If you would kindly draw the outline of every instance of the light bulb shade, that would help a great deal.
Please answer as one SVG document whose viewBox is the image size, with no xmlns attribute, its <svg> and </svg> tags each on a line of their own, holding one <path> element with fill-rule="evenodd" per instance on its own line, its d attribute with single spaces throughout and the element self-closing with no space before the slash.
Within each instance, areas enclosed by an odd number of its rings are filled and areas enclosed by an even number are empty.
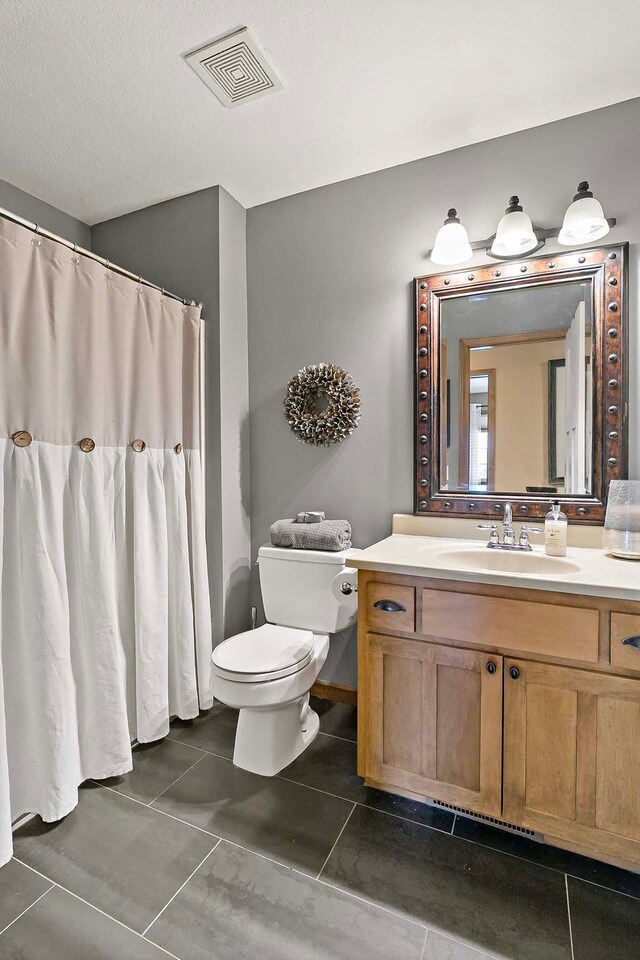
<svg viewBox="0 0 640 960">
<path fill-rule="evenodd" d="M 571 203 L 566 212 L 561 230 L 558 237 L 558 243 L 565 246 L 579 245 L 598 240 L 607 235 L 610 229 L 599 201 L 591 195 L 580 196 Z"/>
<path fill-rule="evenodd" d="M 469 260 L 473 255 L 466 230 L 457 218 L 455 209 L 451 209 L 447 219 L 438 231 L 433 249 L 430 254 L 430 258 L 434 264 L 449 266 L 463 263 Z"/>
<path fill-rule="evenodd" d="M 534 232 L 530 217 L 521 208 L 513 210 L 508 210 L 499 222 L 495 238 L 491 247 L 491 252 L 494 256 L 503 257 L 519 256 L 527 253 L 538 245 L 538 240 Z"/>
</svg>

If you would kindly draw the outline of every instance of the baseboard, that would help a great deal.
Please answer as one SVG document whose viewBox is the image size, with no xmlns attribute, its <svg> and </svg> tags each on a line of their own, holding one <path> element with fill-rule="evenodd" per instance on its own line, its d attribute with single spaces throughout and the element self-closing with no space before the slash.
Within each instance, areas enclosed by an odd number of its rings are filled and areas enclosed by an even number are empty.
<svg viewBox="0 0 640 960">
<path fill-rule="evenodd" d="M 12 833 L 14 832 L 36 817 L 36 814 L 32 813 L 25 813 L 12 822 L 11 827 Z"/>
<path fill-rule="evenodd" d="M 311 690 L 311 694 L 320 698 L 356 706 L 357 704 L 357 689 L 355 688 L 324 681 L 316 681 Z"/>
</svg>

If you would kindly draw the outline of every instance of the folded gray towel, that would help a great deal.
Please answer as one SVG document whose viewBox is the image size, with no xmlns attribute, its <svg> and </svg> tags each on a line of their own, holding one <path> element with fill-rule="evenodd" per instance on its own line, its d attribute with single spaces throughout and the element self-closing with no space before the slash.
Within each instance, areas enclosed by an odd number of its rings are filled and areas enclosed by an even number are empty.
<svg viewBox="0 0 640 960">
<path fill-rule="evenodd" d="M 325 520 L 313 523 L 300 523 L 293 519 L 283 519 L 275 522 L 271 527 L 271 542 L 274 546 L 301 549 L 333 551 L 340 551 L 351 548 L 351 526 L 346 520 Z"/>
</svg>

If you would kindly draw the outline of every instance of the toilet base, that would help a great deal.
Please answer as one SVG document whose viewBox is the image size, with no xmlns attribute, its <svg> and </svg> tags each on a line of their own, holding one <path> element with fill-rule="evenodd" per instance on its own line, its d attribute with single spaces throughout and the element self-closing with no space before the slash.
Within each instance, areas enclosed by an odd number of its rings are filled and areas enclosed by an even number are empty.
<svg viewBox="0 0 640 960">
<path fill-rule="evenodd" d="M 233 762 L 238 767 L 263 776 L 274 776 L 299 756 L 316 737 L 319 730 L 319 718 L 317 713 L 309 707 L 309 694 L 297 700 L 283 705 L 260 708 L 244 707 L 240 709 L 236 735 Z"/>
</svg>

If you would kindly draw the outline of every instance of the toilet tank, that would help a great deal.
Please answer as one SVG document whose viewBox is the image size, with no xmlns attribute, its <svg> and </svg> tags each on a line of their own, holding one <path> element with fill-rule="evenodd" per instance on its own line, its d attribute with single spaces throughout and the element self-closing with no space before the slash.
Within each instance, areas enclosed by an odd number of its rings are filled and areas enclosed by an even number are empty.
<svg viewBox="0 0 640 960">
<path fill-rule="evenodd" d="M 355 549 L 337 552 L 292 549 L 265 545 L 258 550 L 258 561 L 262 598 L 267 621 L 274 624 L 311 630 L 315 633 L 336 633 L 355 623 L 357 616 L 357 593 L 343 594 L 339 588 L 341 582 L 347 578 L 355 587 L 357 583 L 357 570 L 345 566 L 346 558 L 361 552 Z"/>
</svg>

